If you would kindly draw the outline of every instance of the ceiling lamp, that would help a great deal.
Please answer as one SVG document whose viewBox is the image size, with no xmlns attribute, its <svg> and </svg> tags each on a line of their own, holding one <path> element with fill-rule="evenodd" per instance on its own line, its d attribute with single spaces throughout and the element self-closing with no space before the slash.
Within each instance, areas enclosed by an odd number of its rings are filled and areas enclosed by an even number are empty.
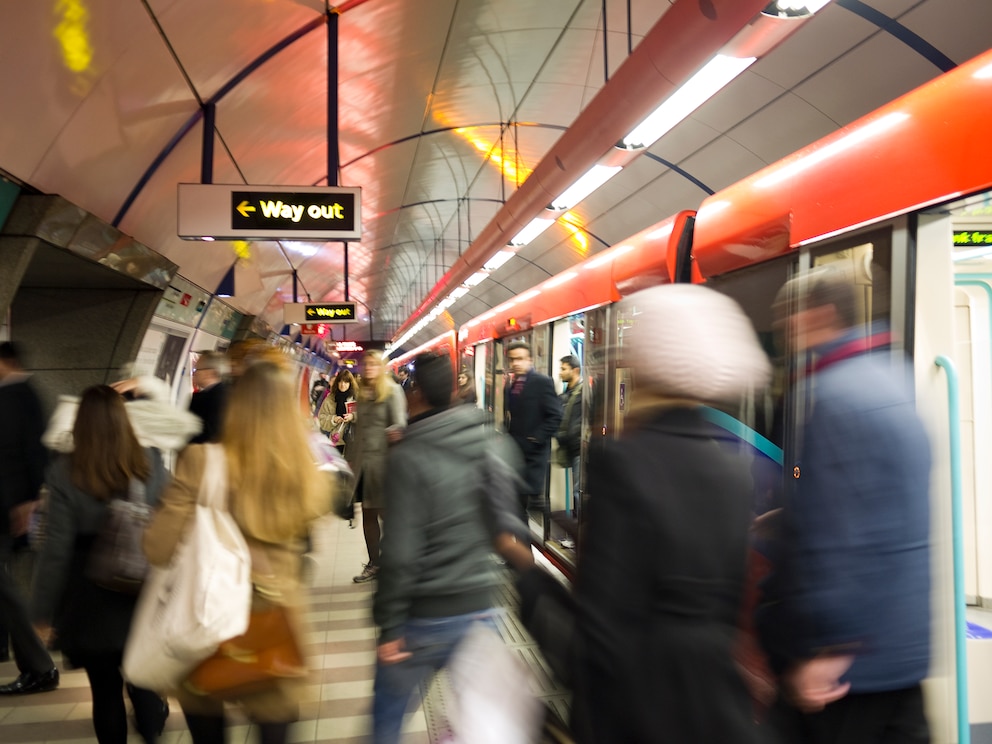
<svg viewBox="0 0 992 744">
<path fill-rule="evenodd" d="M 549 209 L 561 211 L 570 209 L 580 202 L 622 170 L 622 166 L 610 166 L 597 164 L 593 166 L 560 195 L 551 202 Z"/>
<path fill-rule="evenodd" d="M 764 14 L 775 16 L 792 18 L 809 16 L 814 14 L 830 2 L 830 0 L 776 0 L 763 11 Z"/>
<path fill-rule="evenodd" d="M 648 147 L 686 118 L 701 105 L 756 61 L 756 57 L 737 58 L 720 54 L 716 56 L 665 101 L 622 140 L 619 146 L 625 149 L 632 150 Z"/>
<path fill-rule="evenodd" d="M 536 217 L 516 234 L 509 242 L 510 246 L 518 247 L 526 245 L 535 239 L 540 235 L 554 223 L 555 219 L 552 218 Z"/>
</svg>

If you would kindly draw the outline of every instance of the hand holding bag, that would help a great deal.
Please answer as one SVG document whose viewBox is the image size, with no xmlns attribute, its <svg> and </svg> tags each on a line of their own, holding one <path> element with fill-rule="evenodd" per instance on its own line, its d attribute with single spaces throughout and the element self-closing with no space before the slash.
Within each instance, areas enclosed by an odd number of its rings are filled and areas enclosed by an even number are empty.
<svg viewBox="0 0 992 744">
<path fill-rule="evenodd" d="M 123 670 L 126 680 L 137 686 L 158 691 L 177 689 L 193 667 L 214 652 L 222 641 L 244 633 L 247 628 L 252 599 L 251 558 L 248 547 L 236 523 L 226 509 L 227 489 L 227 467 L 222 446 L 204 445 L 206 461 L 197 502 L 189 528 L 167 568 L 153 567 L 138 600 L 124 653 Z"/>
</svg>

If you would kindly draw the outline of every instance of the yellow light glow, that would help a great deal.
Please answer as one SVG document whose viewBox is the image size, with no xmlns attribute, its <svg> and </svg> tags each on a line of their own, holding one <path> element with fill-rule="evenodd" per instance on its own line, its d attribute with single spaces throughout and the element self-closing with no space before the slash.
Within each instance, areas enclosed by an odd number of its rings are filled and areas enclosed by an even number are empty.
<svg viewBox="0 0 992 744">
<path fill-rule="evenodd" d="M 588 235 L 583 229 L 582 220 L 580 216 L 570 211 L 564 213 L 559 217 L 559 221 L 571 234 L 571 239 L 577 250 L 578 255 L 584 259 L 588 253 L 589 247 L 589 240 Z"/>
<path fill-rule="evenodd" d="M 86 26 L 89 19 L 89 12 L 82 0 L 56 0 L 54 7 L 55 13 L 60 19 L 52 33 L 60 45 L 65 66 L 72 72 L 81 73 L 89 69 L 93 56 L 93 51 L 90 44 Z"/>
<path fill-rule="evenodd" d="M 251 257 L 250 243 L 243 241 L 232 241 L 232 247 L 234 252 L 239 259 L 249 260 Z"/>
</svg>

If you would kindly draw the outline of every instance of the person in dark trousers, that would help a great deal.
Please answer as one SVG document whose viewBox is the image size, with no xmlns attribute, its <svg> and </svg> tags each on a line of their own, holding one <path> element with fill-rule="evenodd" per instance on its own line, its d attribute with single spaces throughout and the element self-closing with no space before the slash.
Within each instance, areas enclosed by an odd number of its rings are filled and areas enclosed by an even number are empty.
<svg viewBox="0 0 992 744">
<path fill-rule="evenodd" d="M 519 448 L 524 458 L 523 481 L 519 495 L 521 510 L 525 520 L 527 509 L 544 509 L 545 485 L 552 437 L 557 432 L 562 416 L 562 407 L 551 378 L 535 371 L 530 346 L 523 342 L 511 342 L 505 350 L 513 376 L 504 391 L 504 405 L 505 429 Z"/>
<path fill-rule="evenodd" d="M 386 458 L 385 499 L 387 515 L 372 615 L 380 629 L 374 690 L 372 741 L 376 744 L 398 743 L 405 712 L 418 685 L 447 663 L 464 635 L 477 623 L 493 627 L 494 564 L 489 557 L 494 548 L 519 571 L 534 567 L 525 524 L 516 516 L 515 447 L 502 436 L 494 436 L 485 429 L 483 412 L 471 406 L 452 405 L 453 375 L 449 359 L 428 352 L 417 357 L 406 390 L 410 418 L 402 439 L 391 448 Z"/>
<path fill-rule="evenodd" d="M 12 342 L 2 342 L 0 346 L 0 471 L 0 624 L 6 625 L 19 674 L 14 681 L 0 686 L 0 695 L 35 693 L 53 690 L 59 685 L 59 673 L 42 641 L 32 628 L 26 605 L 7 567 L 16 540 L 27 534 L 31 515 L 37 502 L 44 478 L 47 456 L 41 440 L 45 425 L 40 401 L 22 365 L 19 350 Z"/>
<path fill-rule="evenodd" d="M 582 427 L 582 381 L 580 363 L 575 355 L 568 355 L 560 359 L 560 377 L 567 387 L 559 396 L 562 404 L 563 416 L 556 437 L 559 449 L 559 463 L 562 467 L 570 469 L 571 487 L 573 494 L 573 510 L 579 511 L 579 479 Z"/>
<path fill-rule="evenodd" d="M 663 285 L 625 297 L 635 323 L 624 330 L 623 355 L 634 376 L 624 428 L 618 439 L 605 439 L 590 449 L 586 472 L 587 506 L 576 575 L 578 656 L 573 681 L 572 726 L 578 744 L 644 742 L 752 744 L 759 740 L 750 697 L 733 655 L 745 579 L 753 494 L 749 465 L 735 436 L 707 420 L 705 407 L 717 404 L 735 407 L 750 388 L 762 388 L 770 378 L 771 366 L 746 315 L 731 298 L 699 285 Z"/>
<path fill-rule="evenodd" d="M 107 516 L 111 499 L 143 497 L 146 503 L 155 505 L 169 478 L 158 450 L 141 448 L 130 424 L 122 397 L 110 386 L 94 386 L 83 393 L 73 430 L 74 451 L 60 456 L 48 470 L 49 501 L 46 538 L 38 562 L 32 594 L 32 616 L 40 635 L 55 639 L 69 664 L 85 669 L 92 693 L 92 718 L 96 740 L 101 744 L 126 744 L 128 732 L 127 714 L 123 697 L 124 684 L 120 668 L 137 596 L 107 589 L 89 580 L 86 571 L 91 549 Z M 146 744 L 156 742 L 168 714 L 168 705 L 153 691 L 127 685 L 139 734 Z"/>
<path fill-rule="evenodd" d="M 921 685 L 929 670 L 931 629 L 929 488 L 931 460 L 928 438 L 916 411 L 911 372 L 889 349 L 891 334 L 881 322 L 863 321 L 853 279 L 832 268 L 795 280 L 780 295 L 789 296 L 793 287 L 803 300 L 784 317 L 786 336 L 794 351 L 805 352 L 812 361 L 804 371 L 811 400 L 796 403 L 804 411 L 799 452 L 783 500 L 773 564 L 756 617 L 758 632 L 779 680 L 779 698 L 768 719 L 781 741 L 815 744 L 923 744 L 930 741 Z"/>
<path fill-rule="evenodd" d="M 193 444 L 219 441 L 227 396 L 227 383 L 223 380 L 229 373 L 230 367 L 225 356 L 217 351 L 206 351 L 199 354 L 192 373 L 192 381 L 195 388 L 190 401 L 189 410 L 200 418 L 203 423 L 203 430 L 189 442 Z"/>
</svg>

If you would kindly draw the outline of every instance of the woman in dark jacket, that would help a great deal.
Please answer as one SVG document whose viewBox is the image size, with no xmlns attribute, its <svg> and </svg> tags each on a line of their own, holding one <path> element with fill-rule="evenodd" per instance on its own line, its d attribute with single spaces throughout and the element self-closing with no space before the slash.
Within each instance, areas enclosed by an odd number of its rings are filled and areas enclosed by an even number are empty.
<svg viewBox="0 0 992 744">
<path fill-rule="evenodd" d="M 771 369 L 748 319 L 732 299 L 700 286 L 670 285 L 640 292 L 628 298 L 635 324 L 623 332 L 623 356 L 634 369 L 631 409 L 619 439 L 592 448 L 587 473 L 588 504 L 577 573 L 578 630 L 581 652 L 574 675 L 573 724 L 577 742 L 643 742 L 727 742 L 751 744 L 757 740 L 749 695 L 732 655 L 743 593 L 753 498 L 749 467 L 732 437 L 706 420 L 703 405 L 737 400 L 749 387 L 766 385 Z"/>
<path fill-rule="evenodd" d="M 143 493 L 146 502 L 155 504 L 169 478 L 157 450 L 141 448 L 130 424 L 122 396 L 108 386 L 95 386 L 84 391 L 73 429 L 74 451 L 60 456 L 50 467 L 47 477 L 49 494 L 46 536 L 35 574 L 32 617 L 41 637 L 54 640 L 71 666 L 85 668 L 92 692 L 92 718 L 97 741 L 101 744 L 126 744 L 127 722 L 120 665 L 137 597 L 100 587 L 87 578 L 86 571 L 90 550 L 108 514 L 109 501 Z M 128 691 L 134 710 L 137 729 L 144 742 L 154 742 L 162 728 L 169 709 L 157 693 L 128 685 Z"/>
</svg>

